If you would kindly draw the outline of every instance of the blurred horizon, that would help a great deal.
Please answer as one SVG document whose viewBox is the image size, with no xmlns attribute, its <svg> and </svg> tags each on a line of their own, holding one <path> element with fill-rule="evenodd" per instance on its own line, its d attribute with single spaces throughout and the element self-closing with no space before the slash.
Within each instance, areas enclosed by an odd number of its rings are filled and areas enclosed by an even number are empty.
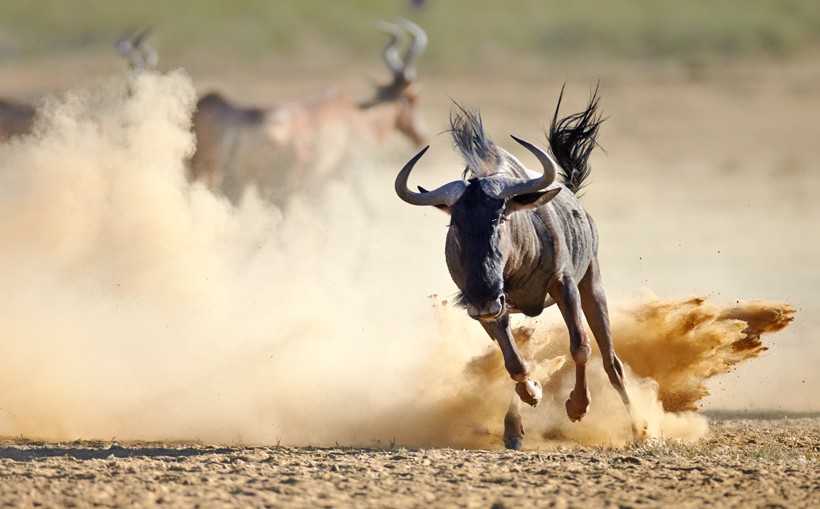
<svg viewBox="0 0 820 509">
<path fill-rule="evenodd" d="M 317 51 L 329 51 L 349 58 L 372 53 L 374 45 L 382 45 L 384 37 L 373 29 L 376 21 L 405 17 L 423 25 L 431 40 L 424 63 L 437 69 L 456 64 L 500 66 L 509 58 L 530 57 L 550 61 L 571 60 L 583 56 L 622 60 L 677 61 L 699 65 L 763 59 L 793 58 L 820 49 L 820 3 L 810 0 L 732 0 L 717 2 L 694 0 L 690 2 L 625 0 L 609 2 L 586 0 L 573 2 L 526 0 L 511 3 L 483 0 L 466 3 L 427 0 L 420 9 L 409 1 L 350 0 L 341 2 L 179 0 L 172 2 L 146 0 L 138 2 L 5 0 L 0 8 L 0 60 L 38 58 L 45 56 L 108 51 L 116 38 L 126 30 L 153 27 L 153 40 L 163 56 L 173 60 L 227 54 L 248 62 L 287 57 L 308 57 Z"/>
</svg>

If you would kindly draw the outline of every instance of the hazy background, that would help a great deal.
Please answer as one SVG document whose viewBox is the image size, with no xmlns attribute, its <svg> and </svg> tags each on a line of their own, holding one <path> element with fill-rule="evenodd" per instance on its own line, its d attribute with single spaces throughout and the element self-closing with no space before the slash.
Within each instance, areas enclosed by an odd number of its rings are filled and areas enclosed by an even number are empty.
<svg viewBox="0 0 820 509">
<path fill-rule="evenodd" d="M 345 414 L 365 415 L 416 399 L 414 380 L 437 380 L 460 373 L 466 360 L 493 347 L 473 324 L 454 313 L 444 333 L 426 295 L 453 293 L 443 260 L 444 216 L 402 204 L 392 196 L 392 177 L 414 150 L 397 135 L 363 171 L 365 193 L 351 182 L 334 183 L 317 204 L 297 197 L 285 213 L 252 201 L 237 209 L 183 180 L 182 158 L 191 150 L 186 121 L 196 95 L 216 89 L 240 103 L 263 106 L 302 99 L 331 85 L 362 99 L 387 75 L 379 56 L 386 37 L 373 29 L 376 20 L 405 16 L 427 29 L 430 44 L 418 64 L 424 114 L 433 134 L 446 130 L 451 98 L 482 110 L 488 134 L 530 163 L 526 156 L 506 142 L 510 133 L 540 142 L 562 84 L 566 83 L 565 113 L 577 110 L 600 80 L 605 122 L 584 202 L 599 224 L 604 279 L 613 307 L 631 301 L 647 289 L 664 298 L 707 296 L 718 304 L 756 298 L 789 302 L 799 310 L 793 326 L 763 341 L 771 348 L 765 355 L 711 381 L 703 409 L 820 411 L 817 330 L 820 308 L 817 221 L 820 216 L 820 119 L 820 4 L 814 1 L 642 2 L 459 2 L 428 0 L 420 10 L 405 2 L 5 1 L 0 4 L 0 96 L 46 104 L 50 115 L 41 136 L 3 149 L 0 159 L 3 227 L 2 302 L 3 394 L 0 434 L 39 434 L 59 437 L 121 435 L 133 438 L 192 437 L 266 441 L 283 436 L 296 443 L 339 440 L 332 429 Z M 160 53 L 160 70 L 184 72 L 144 83 L 135 98 L 123 96 L 125 64 L 113 51 L 114 40 L 127 28 L 154 27 L 150 42 Z M 463 166 L 441 134 L 413 177 L 427 187 L 458 177 Z M 315 416 L 345 404 L 325 422 L 305 424 L 299 415 Z M 344 437 L 360 444 L 374 437 Z M 555 321 L 552 309 L 538 321 Z"/>
</svg>

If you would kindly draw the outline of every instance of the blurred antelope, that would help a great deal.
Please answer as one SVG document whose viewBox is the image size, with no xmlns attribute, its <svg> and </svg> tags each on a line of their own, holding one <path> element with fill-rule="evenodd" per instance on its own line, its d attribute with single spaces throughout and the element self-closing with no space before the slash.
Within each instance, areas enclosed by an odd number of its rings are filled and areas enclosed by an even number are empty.
<svg viewBox="0 0 820 509">
<path fill-rule="evenodd" d="M 117 52 L 128 61 L 131 71 L 135 72 L 155 70 L 158 60 L 158 55 L 156 51 L 146 43 L 146 38 L 150 33 L 150 27 L 148 27 L 136 34 L 132 34 L 130 30 L 125 32 L 118 40 L 116 46 Z"/>
<path fill-rule="evenodd" d="M 36 112 L 36 108 L 28 103 L 7 99 L 0 98 L 0 142 L 5 142 L 14 136 L 28 134 L 32 129 Z M 158 62 L 157 53 L 144 41 L 150 30 L 146 29 L 133 36 L 128 31 L 119 39 L 116 46 L 119 54 L 126 58 L 132 71 L 152 70 Z"/>
<path fill-rule="evenodd" d="M 415 145 L 420 146 L 426 138 L 426 128 L 418 110 L 419 92 L 413 85 L 416 74 L 414 63 L 427 45 L 427 36 L 420 27 L 403 19 L 400 25 L 381 23 L 377 26 L 391 38 L 383 51 L 383 58 L 393 77 L 390 83 L 378 87 L 374 97 L 360 103 L 333 89 L 324 91 L 304 101 L 283 104 L 273 108 L 242 108 L 234 105 L 217 93 L 207 94 L 199 100 L 193 122 L 198 146 L 191 162 L 192 179 L 204 182 L 213 192 L 221 191 L 234 201 L 239 199 L 245 185 L 255 183 L 269 192 L 286 194 L 306 184 L 318 181 L 332 173 L 357 145 L 374 147 L 398 130 Z M 264 156 L 266 152 L 287 169 L 277 168 Z M 409 35 L 410 41 L 402 56 L 401 45 Z M 253 161 L 254 156 L 264 162 Z"/>
</svg>

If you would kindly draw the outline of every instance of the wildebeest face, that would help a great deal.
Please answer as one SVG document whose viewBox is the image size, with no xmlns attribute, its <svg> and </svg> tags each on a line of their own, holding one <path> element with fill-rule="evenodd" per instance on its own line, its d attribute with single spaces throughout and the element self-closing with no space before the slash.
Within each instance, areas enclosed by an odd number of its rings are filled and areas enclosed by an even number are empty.
<svg viewBox="0 0 820 509">
<path fill-rule="evenodd" d="M 494 320 L 506 312 L 506 298 L 504 284 L 505 268 L 512 252 L 516 249 L 513 232 L 522 227 L 519 216 L 524 211 L 542 206 L 557 195 L 561 188 L 556 188 L 504 198 L 499 198 L 485 191 L 479 178 L 468 185 L 459 199 L 450 207 L 445 209 L 451 216 L 447 247 L 447 262 L 452 278 L 461 291 L 460 299 L 473 319 Z"/>
<path fill-rule="evenodd" d="M 506 204 L 505 200 L 488 196 L 483 190 L 476 179 L 466 189 L 461 197 L 450 209 L 451 219 L 447 242 L 458 252 L 448 253 L 447 261 L 452 277 L 462 292 L 461 299 L 466 306 L 470 316 L 477 319 L 495 319 L 506 311 L 503 278 L 503 272 L 508 252 L 509 234 L 507 230 Z"/>
<path fill-rule="evenodd" d="M 504 273 L 507 262 L 514 250 L 514 238 L 521 238 L 522 225 L 519 211 L 535 209 L 545 204 L 558 194 L 560 187 L 548 188 L 554 182 L 558 167 L 554 160 L 544 151 L 525 141 L 513 138 L 537 156 L 545 172 L 540 176 L 532 178 L 500 171 L 515 161 L 515 167 L 525 171 L 519 162 L 492 144 L 493 158 L 482 158 L 481 171 L 469 168 L 464 174 L 485 175 L 469 181 L 462 180 L 452 181 L 430 192 L 420 186 L 418 193 L 407 188 L 410 172 L 429 147 L 423 149 L 405 164 L 397 176 L 394 187 L 398 197 L 411 205 L 436 207 L 452 215 L 447 239 L 446 258 L 451 277 L 462 292 L 460 298 L 471 317 L 482 320 L 495 320 L 506 313 L 506 299 L 504 285 Z M 468 164 L 476 155 L 471 151 Z M 466 143 L 473 144 L 475 140 L 471 137 Z M 493 163 L 496 168 L 486 168 Z"/>
</svg>

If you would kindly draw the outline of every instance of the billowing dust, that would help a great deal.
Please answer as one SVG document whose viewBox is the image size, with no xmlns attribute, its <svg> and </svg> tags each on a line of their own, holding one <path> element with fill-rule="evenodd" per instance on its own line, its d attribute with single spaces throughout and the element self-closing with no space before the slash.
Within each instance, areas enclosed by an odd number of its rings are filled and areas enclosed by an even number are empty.
<svg viewBox="0 0 820 509">
<path fill-rule="evenodd" d="M 781 330 L 792 321 L 795 310 L 789 304 L 757 301 L 739 302 L 731 306 L 719 306 L 702 298 L 662 299 L 647 292 L 643 297 L 614 309 L 611 323 L 617 352 L 627 368 L 628 391 L 636 411 L 637 424 L 649 437 L 695 441 L 707 431 L 707 420 L 697 413 L 697 403 L 709 393 L 705 384 L 710 377 L 730 371 L 737 363 L 756 357 L 766 350 L 760 335 Z M 514 329 L 516 340 L 544 389 L 544 399 L 537 409 L 525 408 L 522 413 L 529 445 L 571 442 L 585 444 L 623 444 L 633 439 L 632 422 L 617 393 L 610 385 L 596 348 L 587 369 L 592 401 L 590 411 L 580 423 L 571 423 L 565 414 L 564 403 L 573 386 L 575 369 L 568 351 L 569 338 L 566 329 L 556 314 L 544 320 L 518 319 L 519 326 Z M 499 349 L 494 348 L 468 362 L 464 372 L 464 390 L 441 401 L 437 417 L 444 422 L 455 414 L 475 427 L 449 439 L 468 447 L 477 446 L 478 435 L 484 434 L 488 447 L 498 443 L 502 429 L 500 424 L 512 394 Z M 457 334 L 447 325 L 453 312 L 445 303 L 437 305 L 443 335 Z"/>
<path fill-rule="evenodd" d="M 0 146 L 0 331 L 3 347 L 0 359 L 0 435 L 58 439 L 185 440 L 306 445 L 397 443 L 408 445 L 500 447 L 501 422 L 513 392 L 497 348 L 463 312 L 427 295 L 452 287 L 444 268 L 442 231 L 413 226 L 420 213 L 392 196 L 393 166 L 355 169 L 356 176 L 292 198 L 282 211 L 249 194 L 238 208 L 185 179 L 185 161 L 194 149 L 188 121 L 196 99 L 189 78 L 179 72 L 166 75 L 146 74 L 128 83 L 120 78 L 46 101 L 35 134 Z M 705 433 L 707 421 L 693 412 L 705 392 L 704 381 L 761 352 L 760 334 L 779 330 L 790 321 L 793 310 L 785 304 L 753 302 L 724 307 L 698 299 L 666 300 L 650 296 L 613 310 L 615 345 L 628 367 L 628 388 L 650 435 L 694 441 Z M 596 358 L 588 367 L 593 405 L 582 423 L 571 424 L 562 410 L 572 382 L 565 331 L 554 312 L 535 320 L 515 319 L 518 338 L 546 392 L 541 406 L 523 412 L 529 447 L 562 440 L 598 445 L 629 440 L 629 419 Z"/>
</svg>

